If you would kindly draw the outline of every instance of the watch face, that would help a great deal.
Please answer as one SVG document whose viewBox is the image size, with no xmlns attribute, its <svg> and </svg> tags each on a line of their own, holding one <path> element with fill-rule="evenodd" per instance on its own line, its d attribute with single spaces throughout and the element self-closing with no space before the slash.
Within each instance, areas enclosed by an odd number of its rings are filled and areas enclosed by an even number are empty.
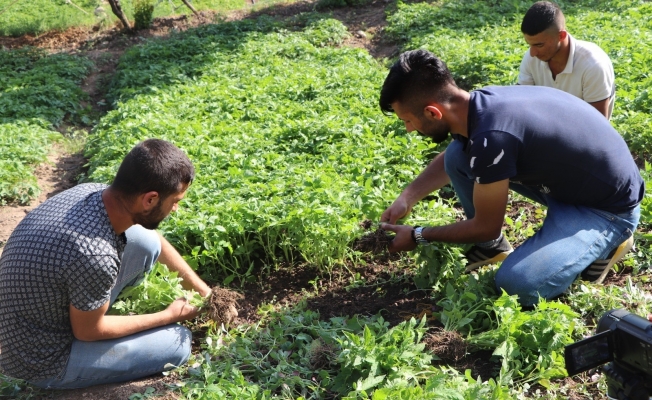
<svg viewBox="0 0 652 400">
<path fill-rule="evenodd" d="M 415 237 L 418 244 L 429 244 L 429 243 L 422 235 L 423 227 L 417 227 L 414 231 L 415 233 Z"/>
</svg>

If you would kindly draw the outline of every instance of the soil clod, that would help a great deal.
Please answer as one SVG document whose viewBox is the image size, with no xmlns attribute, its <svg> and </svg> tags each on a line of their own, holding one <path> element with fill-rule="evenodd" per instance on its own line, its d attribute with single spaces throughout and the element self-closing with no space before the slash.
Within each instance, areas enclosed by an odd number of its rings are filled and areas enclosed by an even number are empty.
<svg viewBox="0 0 652 400">
<path fill-rule="evenodd" d="M 234 291 L 218 287 L 214 287 L 212 290 L 211 296 L 209 300 L 209 307 L 208 314 L 211 319 L 219 324 L 223 324 L 227 325 L 234 321 L 238 314 L 237 307 L 238 305 L 237 300 L 245 299 L 243 295 Z"/>
<path fill-rule="evenodd" d="M 393 240 L 394 236 L 379 228 L 374 231 L 366 234 L 354 242 L 353 247 L 354 250 L 376 254 L 384 253 L 387 249 L 389 243 Z M 373 225 L 372 221 L 366 220 L 359 224 L 366 230 L 370 229 Z"/>
</svg>

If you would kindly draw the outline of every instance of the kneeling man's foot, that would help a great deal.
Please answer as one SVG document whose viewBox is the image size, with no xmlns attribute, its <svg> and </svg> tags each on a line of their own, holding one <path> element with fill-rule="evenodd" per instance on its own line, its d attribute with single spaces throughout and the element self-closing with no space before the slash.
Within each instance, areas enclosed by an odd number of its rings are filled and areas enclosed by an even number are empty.
<svg viewBox="0 0 652 400">
<path fill-rule="evenodd" d="M 627 240 L 623 242 L 609 254 L 608 258 L 603 260 L 596 260 L 581 273 L 581 279 L 587 281 L 598 284 L 602 283 L 608 273 L 616 262 L 620 261 L 631 249 L 634 243 L 633 236 L 630 236 Z"/>
<path fill-rule="evenodd" d="M 467 260 L 466 272 L 470 272 L 482 266 L 504 260 L 513 250 L 512 246 L 504 236 L 501 236 L 501 240 L 494 246 L 490 248 L 485 248 L 475 245 L 464 254 Z"/>
</svg>

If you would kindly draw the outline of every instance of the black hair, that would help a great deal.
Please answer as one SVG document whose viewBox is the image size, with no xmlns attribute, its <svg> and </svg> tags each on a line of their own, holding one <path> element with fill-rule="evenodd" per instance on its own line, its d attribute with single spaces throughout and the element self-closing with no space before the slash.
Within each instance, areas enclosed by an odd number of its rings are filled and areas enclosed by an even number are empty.
<svg viewBox="0 0 652 400">
<path fill-rule="evenodd" d="M 535 3 L 529 8 L 524 17 L 521 26 L 521 32 L 532 37 L 552 27 L 554 27 L 561 31 L 561 30 L 565 29 L 565 19 L 561 10 L 557 4 L 546 1 L 540 1 Z"/>
<path fill-rule="evenodd" d="M 139 143 L 125 156 L 111 185 L 117 192 L 128 198 L 152 191 L 157 192 L 162 199 L 179 192 L 183 185 L 189 185 L 194 180 L 195 172 L 194 167 L 186 154 L 173 144 L 162 139 L 148 139 Z"/>
<path fill-rule="evenodd" d="M 450 98 L 450 94 L 446 89 L 449 84 L 456 86 L 453 78 L 445 63 L 436 56 L 427 50 L 420 49 L 402 53 L 396 63 L 391 67 L 382 87 L 380 95 L 379 104 L 382 111 L 387 114 L 394 112 L 391 103 L 398 102 L 410 105 L 414 108 L 430 100 L 439 101 L 446 101 Z"/>
</svg>

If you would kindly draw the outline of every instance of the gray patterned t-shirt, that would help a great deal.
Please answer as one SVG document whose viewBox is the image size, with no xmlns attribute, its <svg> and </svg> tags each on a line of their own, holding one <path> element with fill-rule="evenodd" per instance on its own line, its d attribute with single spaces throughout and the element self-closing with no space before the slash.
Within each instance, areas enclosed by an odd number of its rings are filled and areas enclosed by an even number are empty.
<svg viewBox="0 0 652 400">
<path fill-rule="evenodd" d="M 8 376 L 28 380 L 39 380 L 58 376 L 66 366 L 73 338 L 69 314 L 70 303 L 79 310 L 90 311 L 99 308 L 109 300 L 111 290 L 115 283 L 126 241 L 124 234 L 116 235 L 109 220 L 101 195 L 107 185 L 95 184 L 82 184 L 54 196 L 29 213 L 14 230 L 3 251 L 0 263 L 0 366 Z"/>
</svg>

